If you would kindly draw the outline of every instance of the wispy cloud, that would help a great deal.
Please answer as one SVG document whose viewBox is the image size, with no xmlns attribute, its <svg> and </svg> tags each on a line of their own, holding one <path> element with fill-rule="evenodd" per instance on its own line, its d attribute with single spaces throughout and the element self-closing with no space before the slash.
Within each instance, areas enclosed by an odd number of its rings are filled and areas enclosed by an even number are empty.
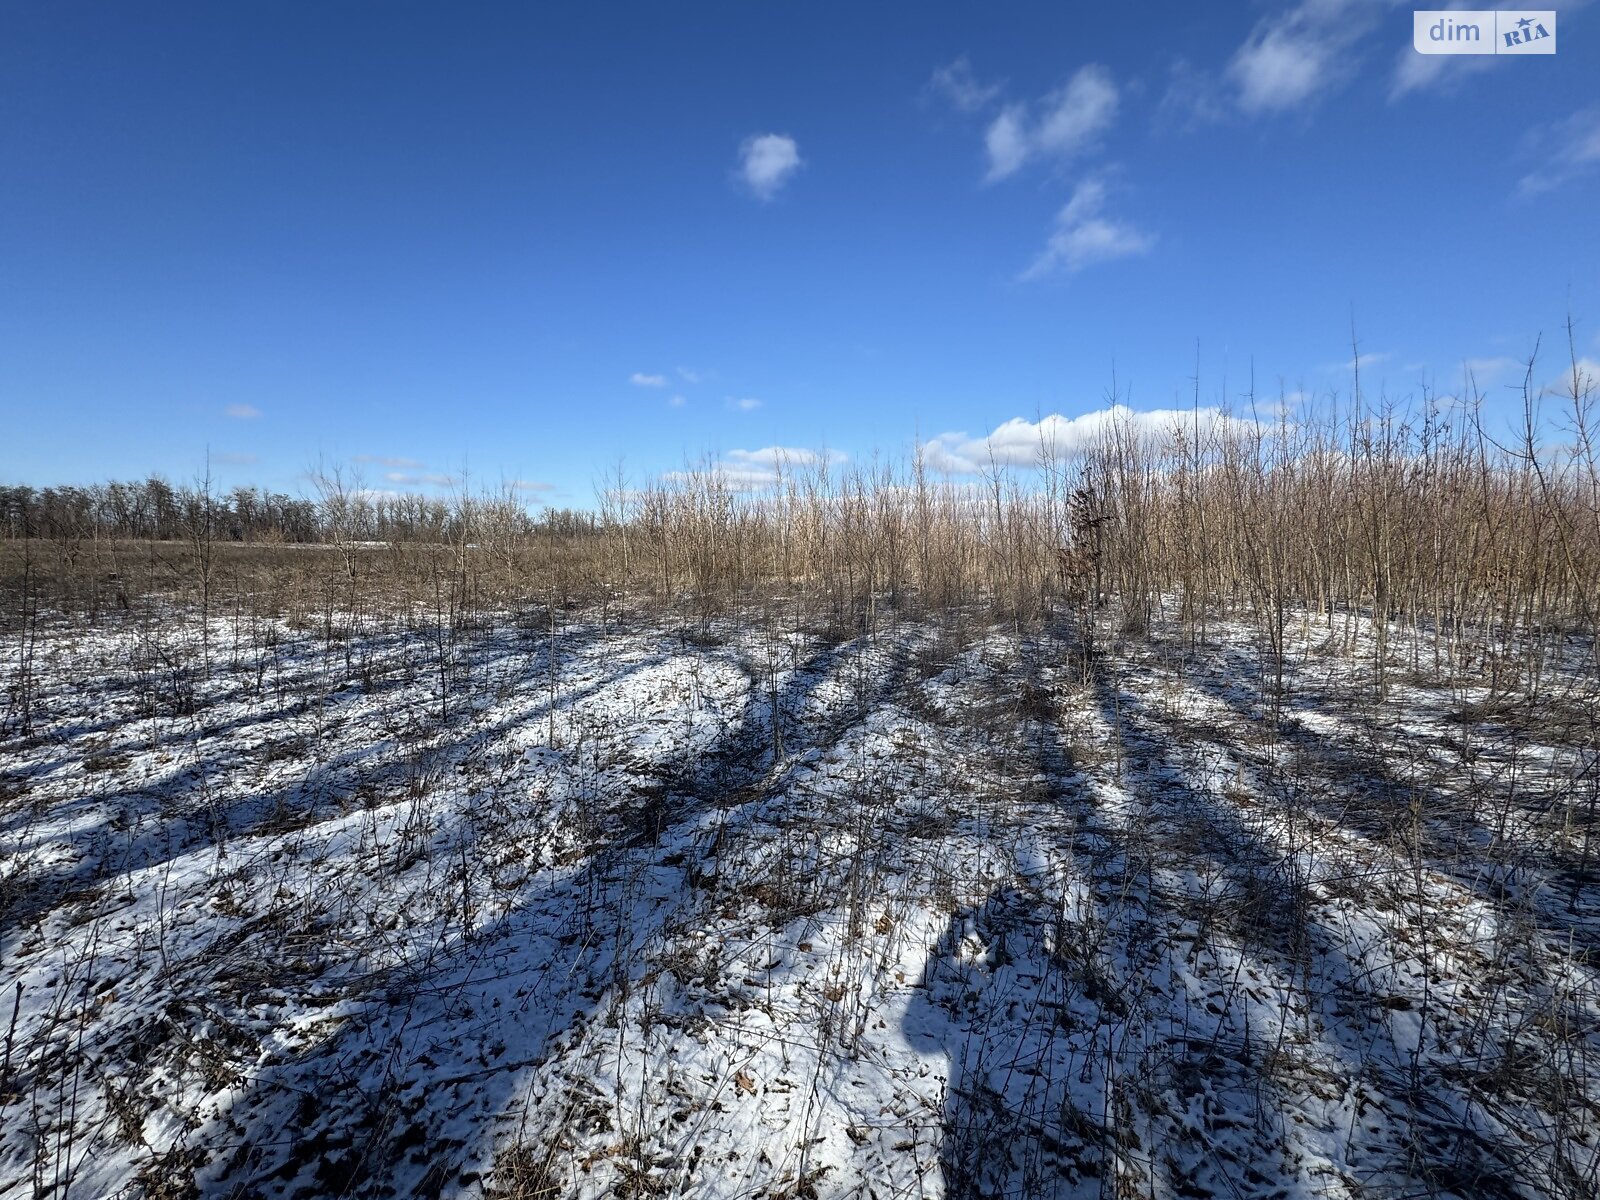
<svg viewBox="0 0 1600 1200">
<path fill-rule="evenodd" d="M 1356 369 L 1365 371 L 1374 368 L 1380 364 L 1395 359 L 1394 352 L 1362 352 L 1349 359 L 1335 362 L 1325 362 L 1317 365 L 1316 371 L 1329 374 L 1346 373 Z"/>
<path fill-rule="evenodd" d="M 759 399 L 751 397 L 736 397 L 730 396 L 726 398 L 726 403 L 729 408 L 740 411 L 751 411 L 762 406 L 763 402 Z"/>
<path fill-rule="evenodd" d="M 1462 368 L 1479 381 L 1492 380 L 1520 366 L 1517 360 L 1509 356 L 1492 356 L 1465 359 Z"/>
<path fill-rule="evenodd" d="M 629 376 L 629 382 L 635 386 L 643 387 L 658 388 L 667 386 L 668 380 L 664 375 L 635 372 Z"/>
<path fill-rule="evenodd" d="M 963 54 L 950 63 L 935 70 L 927 86 L 927 92 L 946 101 L 959 111 L 969 113 L 977 112 L 988 106 L 1001 93 L 999 84 L 981 84 L 973 74 L 968 57 Z"/>
<path fill-rule="evenodd" d="M 1393 0 L 1303 0 L 1261 18 L 1219 72 L 1211 72 L 1181 58 L 1172 65 L 1166 93 L 1157 109 L 1159 122 L 1185 128 L 1220 120 L 1235 114 L 1247 117 L 1270 116 L 1304 108 L 1354 76 L 1358 67 L 1358 44 L 1379 25 Z"/>
<path fill-rule="evenodd" d="M 746 466 L 759 466 L 774 467 L 780 465 L 797 465 L 806 466 L 824 463 L 835 464 L 847 461 L 847 456 L 838 451 L 771 446 L 754 450 L 737 449 L 727 453 L 727 461 Z"/>
<path fill-rule="evenodd" d="M 1445 54 L 1419 54 L 1408 42 L 1399 50 L 1390 83 L 1389 100 L 1393 103 L 1414 92 L 1433 90 L 1448 91 L 1458 87 L 1470 77 L 1503 61 L 1498 55 L 1486 54 L 1463 55 Z M 1442 6 L 1441 11 L 1459 11 L 1468 7 L 1464 0 L 1453 0 Z M 1486 36 L 1493 38 L 1495 32 L 1491 24 Z"/>
<path fill-rule="evenodd" d="M 1092 177 L 1079 183 L 1070 199 L 1057 215 L 1055 228 L 1042 252 L 1019 278 L 1029 280 L 1059 273 L 1071 274 L 1093 264 L 1147 253 L 1155 243 L 1154 236 L 1124 221 L 1102 215 L 1107 195 L 1107 184 L 1102 177 Z"/>
<path fill-rule="evenodd" d="M 1261 19 L 1231 59 L 1225 74 L 1234 87 L 1237 106 L 1247 115 L 1276 113 L 1298 108 L 1350 77 L 1355 68 L 1353 46 L 1378 24 L 1386 6 L 1373 0 L 1305 0 L 1297 6 Z"/>
<path fill-rule="evenodd" d="M 972 474 L 993 466 L 1022 467 L 1038 466 L 1046 456 L 1064 460 L 1079 456 L 1098 445 L 1116 427 L 1131 430 L 1136 436 L 1158 437 L 1179 428 L 1193 431 L 1198 421 L 1201 432 L 1253 428 L 1249 422 L 1227 416 L 1214 406 L 1195 410 L 1160 410 L 1138 411 L 1122 405 L 1117 405 L 1071 418 L 1052 413 L 1035 422 L 1020 417 L 1004 422 L 984 438 L 973 438 L 965 433 L 945 433 L 924 443 L 922 450 L 926 464 L 932 469 L 951 474 Z"/>
<path fill-rule="evenodd" d="M 985 132 L 985 148 L 989 163 L 986 179 L 992 181 L 1007 177 L 1021 168 L 1029 154 L 1025 107 L 1012 104 L 996 117 Z"/>
<path fill-rule="evenodd" d="M 419 469 L 426 465 L 422 462 L 411 458 L 396 456 L 387 456 L 368 454 L 356 454 L 352 461 L 362 464 L 374 464 L 397 469 Z"/>
<path fill-rule="evenodd" d="M 1189 59 L 1181 57 L 1173 61 L 1169 69 L 1168 86 L 1157 107 L 1156 120 L 1159 127 L 1186 129 L 1221 120 L 1228 112 L 1228 100 L 1213 74 L 1195 66 Z"/>
<path fill-rule="evenodd" d="M 1218 73 L 1202 69 L 1182 58 L 1173 63 L 1166 92 L 1158 108 L 1158 120 L 1185 127 L 1221 120 L 1232 114 L 1255 118 L 1306 109 L 1356 76 L 1369 47 L 1364 45 L 1376 31 L 1390 27 L 1385 17 L 1401 7 L 1392 0 L 1303 0 L 1262 17 Z M 1415 92 L 1450 89 L 1499 63 L 1495 55 L 1425 55 L 1416 53 L 1408 36 L 1394 52 L 1387 96 L 1391 104 Z M 1451 0 L 1441 8 L 1455 12 L 1470 6 L 1470 0 Z"/>
<path fill-rule="evenodd" d="M 523 492 L 541 493 L 554 490 L 555 485 L 547 482 L 521 479 L 510 480 L 509 486 L 516 491 Z"/>
<path fill-rule="evenodd" d="M 1577 359 L 1576 363 L 1569 362 L 1544 385 L 1544 390 L 1557 396 L 1564 395 L 1570 396 L 1575 385 L 1579 396 L 1600 390 L 1600 360 L 1585 356 Z"/>
<path fill-rule="evenodd" d="M 986 181 L 993 182 L 1009 177 L 1034 159 L 1070 160 L 1091 149 L 1116 118 L 1120 96 L 1109 69 L 1095 63 L 1081 67 L 1065 85 L 1032 104 L 1010 103 L 992 121 L 985 132 L 985 148 L 988 159 Z"/>
<path fill-rule="evenodd" d="M 672 472 L 668 477 L 679 479 L 709 472 L 725 486 L 740 491 L 753 491 L 772 486 L 785 474 L 824 465 L 837 465 L 849 460 L 842 452 L 777 446 L 771 446 L 753 450 L 734 449 L 700 471 Z"/>
<path fill-rule="evenodd" d="M 219 452 L 211 455 L 211 460 L 216 463 L 226 465 L 253 465 L 259 463 L 259 456 L 253 453 L 243 452 Z"/>
<path fill-rule="evenodd" d="M 692 385 L 698 384 L 710 377 L 711 373 L 702 370 L 679 366 L 675 369 L 679 377 L 686 383 Z"/>
<path fill-rule="evenodd" d="M 755 197 L 763 201 L 771 201 L 804 164 L 794 138 L 788 135 L 767 133 L 750 137 L 741 144 L 738 174 L 744 184 Z"/>
<path fill-rule="evenodd" d="M 1539 166 L 1521 178 L 1517 190 L 1524 196 L 1533 196 L 1550 191 L 1595 172 L 1600 166 L 1600 103 L 1579 110 L 1563 120 L 1534 131 L 1527 141 L 1527 153 L 1541 161 Z"/>
<path fill-rule="evenodd" d="M 1314 40 L 1296 36 L 1283 26 L 1271 26 L 1255 36 L 1237 51 L 1229 67 L 1229 75 L 1237 86 L 1239 106 L 1249 114 L 1295 107 L 1308 99 L 1327 82 L 1329 57 L 1324 47 Z"/>
<path fill-rule="evenodd" d="M 253 420 L 261 417 L 262 413 L 260 409 L 250 404 L 236 403 L 227 405 L 224 410 L 225 415 L 235 420 Z"/>
<path fill-rule="evenodd" d="M 443 473 L 411 473 L 399 471 L 392 471 L 385 474 L 386 481 L 404 487 L 432 486 L 447 487 L 455 485 L 458 481 L 456 476 Z"/>
<path fill-rule="evenodd" d="M 668 399 L 668 404 L 673 407 L 681 407 L 685 406 L 687 402 L 685 397 L 681 394 L 674 394 Z"/>
</svg>

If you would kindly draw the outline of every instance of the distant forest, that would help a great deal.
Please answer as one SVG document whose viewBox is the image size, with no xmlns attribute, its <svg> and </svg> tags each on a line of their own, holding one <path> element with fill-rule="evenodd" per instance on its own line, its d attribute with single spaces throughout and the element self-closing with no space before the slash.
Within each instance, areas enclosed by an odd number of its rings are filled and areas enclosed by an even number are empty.
<svg viewBox="0 0 1600 1200">
<path fill-rule="evenodd" d="M 464 517 L 460 498 L 369 492 L 345 486 L 323 488 L 315 499 L 244 486 L 216 492 L 204 484 L 174 486 L 156 475 L 143 480 L 40 488 L 19 484 L 0 484 L 0 537 L 79 541 L 108 538 L 147 540 L 188 540 L 201 531 L 219 541 L 275 543 L 319 543 L 341 536 L 378 541 L 452 541 Z M 491 505 L 526 532 L 556 526 L 560 532 L 582 532 L 594 527 L 595 516 L 581 511 L 546 510 L 536 517 L 514 497 L 474 499 L 475 506 Z"/>
</svg>

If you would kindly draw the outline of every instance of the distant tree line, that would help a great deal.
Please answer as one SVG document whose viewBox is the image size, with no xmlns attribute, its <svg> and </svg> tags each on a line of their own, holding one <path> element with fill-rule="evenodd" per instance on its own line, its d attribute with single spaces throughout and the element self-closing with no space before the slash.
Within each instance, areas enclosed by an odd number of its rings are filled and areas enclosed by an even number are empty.
<svg viewBox="0 0 1600 1200">
<path fill-rule="evenodd" d="M 186 537 L 196 523 L 209 521 L 219 538 L 242 541 L 318 541 L 319 520 L 315 501 L 243 486 L 225 494 L 212 494 L 202 488 L 172 485 L 156 475 L 140 481 L 114 481 L 102 484 L 37 488 L 23 484 L 0 485 L 0 524 L 7 537 L 80 538 L 105 537 L 171 541 Z"/>
<path fill-rule="evenodd" d="M 464 509 L 493 509 L 498 524 L 526 534 L 549 530 L 568 536 L 594 529 L 593 515 L 573 510 L 546 510 L 536 517 L 513 497 L 482 497 L 464 506 L 460 498 L 381 493 L 323 481 L 315 499 L 246 486 L 214 491 L 203 483 L 175 486 L 155 475 L 143 480 L 38 488 L 24 484 L 0 484 L 0 536 L 11 539 L 36 538 L 73 542 L 102 538 L 148 540 L 189 540 L 202 528 L 214 540 L 257 543 L 315 543 L 348 540 L 438 542 L 458 541 L 468 530 Z"/>
</svg>

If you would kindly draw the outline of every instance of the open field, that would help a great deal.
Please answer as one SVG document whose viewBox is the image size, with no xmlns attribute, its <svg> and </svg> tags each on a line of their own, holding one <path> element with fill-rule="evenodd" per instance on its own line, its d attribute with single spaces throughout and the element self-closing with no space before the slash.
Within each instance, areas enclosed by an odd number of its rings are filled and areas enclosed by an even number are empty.
<svg viewBox="0 0 1600 1200">
<path fill-rule="evenodd" d="M 428 1196 L 961 1197 L 1593 1197 L 1600 1188 L 1600 480 L 1591 385 L 1574 364 L 1565 432 L 1541 444 L 1531 389 L 1521 442 L 1491 438 L 1475 404 L 1327 408 L 1276 421 L 1112 414 L 1090 448 L 961 484 L 930 479 L 921 454 L 901 466 L 772 454 L 760 479 L 696 469 L 602 492 L 596 513 L 532 512 L 505 492 L 424 503 L 321 478 L 315 501 L 147 482 L 1 494 L 0 600 L 0 1198 Z"/>
<path fill-rule="evenodd" d="M 1600 40 L 1600 3 L 1537 11 L 1414 10 L 1362 0 L 1228 4 L 830 4 L 0 3 L 0 1200 L 1600 1200 Z"/>
<path fill-rule="evenodd" d="M 1422 644 L 1353 616 L 1293 615 L 1279 694 L 1273 652 L 1252 626 L 1219 619 L 1199 638 L 1178 630 L 1163 602 L 1148 636 L 1124 641 L 1109 618 L 996 625 L 980 613 L 882 619 L 870 633 L 841 637 L 775 610 L 764 619 L 485 613 L 447 637 L 424 613 L 367 628 L 235 614 L 210 621 L 204 671 L 192 613 L 39 621 L 32 735 L 7 742 L 0 781 L 0 1196 L 1398 1196 L 1593 1196 L 1600 1175 L 1600 877 L 1594 865 L 1596 702 L 1581 640 L 1543 668 L 1540 693 L 1437 668 Z"/>
</svg>

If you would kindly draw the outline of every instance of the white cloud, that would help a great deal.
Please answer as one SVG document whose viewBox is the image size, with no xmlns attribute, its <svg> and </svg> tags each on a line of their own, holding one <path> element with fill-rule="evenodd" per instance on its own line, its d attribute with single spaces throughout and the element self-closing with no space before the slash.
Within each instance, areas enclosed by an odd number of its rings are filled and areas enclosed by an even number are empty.
<svg viewBox="0 0 1600 1200">
<path fill-rule="evenodd" d="M 744 466 L 764 466 L 771 468 L 778 465 L 793 466 L 807 466 L 825 463 L 836 464 L 848 460 L 842 452 L 827 450 L 819 451 L 801 448 L 772 446 L 753 450 L 734 450 L 727 453 L 727 461 Z"/>
<path fill-rule="evenodd" d="M 1409 42 L 1399 52 L 1391 80 L 1389 100 L 1394 102 L 1414 91 L 1424 91 L 1433 89 L 1452 90 L 1470 76 L 1493 66 L 1502 60 L 1496 55 L 1419 54 Z M 1440 11 L 1459 11 L 1467 6 L 1459 0 L 1455 0 Z M 1491 27 L 1487 32 L 1491 38 L 1495 32 Z"/>
<path fill-rule="evenodd" d="M 546 492 L 554 489 L 554 485 L 547 482 L 519 479 L 510 481 L 509 485 L 512 489 L 522 492 Z"/>
<path fill-rule="evenodd" d="M 1409 46 L 1402 49 L 1397 56 L 1389 93 L 1391 103 L 1414 91 L 1428 90 L 1446 81 L 1458 81 L 1467 63 L 1490 63 L 1498 56 L 1486 55 L 1422 55 Z M 1452 60 L 1460 60 L 1460 67 Z"/>
<path fill-rule="evenodd" d="M 358 454 L 353 457 L 355 463 L 375 464 L 398 469 L 418 469 L 424 466 L 423 462 L 411 458 L 394 456 L 384 456 L 368 454 Z"/>
<path fill-rule="evenodd" d="M 1005 177 L 1020 169 L 1028 155 L 1028 137 L 1025 127 L 1025 109 L 1020 105 L 1010 105 L 997 116 L 985 133 L 985 147 L 989 162 L 988 179 L 992 181 Z"/>
<path fill-rule="evenodd" d="M 708 377 L 708 373 L 700 370 L 679 366 L 676 371 L 680 378 L 686 383 L 693 385 L 698 384 Z"/>
<path fill-rule="evenodd" d="M 1173 64 L 1169 85 L 1158 111 L 1160 118 L 1184 127 L 1219 120 L 1232 111 L 1253 117 L 1284 113 L 1302 108 L 1356 76 L 1364 50 L 1362 44 L 1374 31 L 1399 28 L 1387 15 L 1401 8 L 1394 0 L 1302 0 L 1260 19 L 1219 74 L 1198 69 L 1182 59 Z M 1495 65 L 1495 56 L 1420 55 L 1411 47 L 1408 29 L 1393 59 L 1388 98 L 1393 102 L 1414 91 L 1458 85 L 1462 79 Z M 1449 0 L 1448 9 L 1466 8 L 1468 0 Z"/>
<path fill-rule="evenodd" d="M 1541 166 L 1520 179 L 1518 189 L 1523 196 L 1532 196 L 1553 190 L 1600 169 L 1600 103 L 1580 110 L 1564 120 L 1536 131 L 1527 142 L 1530 152 L 1542 160 Z"/>
<path fill-rule="evenodd" d="M 1030 115 L 1030 106 L 1010 104 L 992 121 L 984 136 L 989 163 L 986 179 L 991 182 L 1008 177 L 1033 158 L 1050 158 L 1065 162 L 1089 149 L 1115 121 L 1119 100 L 1117 88 L 1109 70 L 1095 63 L 1082 66 L 1065 85 L 1031 105 L 1037 115 Z"/>
<path fill-rule="evenodd" d="M 1353 74 L 1356 43 L 1378 23 L 1386 6 L 1373 0 L 1305 0 L 1295 7 L 1262 19 L 1232 57 L 1225 74 L 1235 90 L 1236 105 L 1249 116 L 1294 110 Z"/>
<path fill-rule="evenodd" d="M 1495 378 L 1520 365 L 1515 359 L 1508 356 L 1495 356 L 1491 357 L 1471 358 L 1464 360 L 1463 367 L 1477 379 L 1481 381 Z"/>
<path fill-rule="evenodd" d="M 415 487 L 425 485 L 441 487 L 454 486 L 458 481 L 455 476 L 441 473 L 427 473 L 419 474 L 400 471 L 390 471 L 385 474 L 386 481 L 404 487 Z"/>
<path fill-rule="evenodd" d="M 1191 129 L 1199 125 L 1220 120 L 1226 113 L 1226 103 L 1219 84 L 1212 74 L 1196 67 L 1186 59 L 1180 57 L 1170 66 L 1168 86 L 1157 108 L 1157 123 L 1162 126 Z"/>
<path fill-rule="evenodd" d="M 1253 428 L 1250 422 L 1226 416 L 1214 406 L 1195 410 L 1152 410 L 1140 412 L 1120 405 L 1070 418 L 1053 413 L 1034 423 L 1020 417 L 1004 422 L 986 437 L 974 439 L 963 433 L 945 433 L 925 443 L 922 448 L 926 464 L 932 469 L 951 474 L 968 474 L 983 471 L 991 466 L 1036 467 L 1047 454 L 1057 459 L 1071 459 L 1091 450 L 1116 428 L 1127 429 L 1144 438 L 1162 437 L 1177 429 L 1193 431 L 1198 421 L 1201 435 L 1233 429 L 1244 430 Z"/>
<path fill-rule="evenodd" d="M 999 95 L 999 84 L 983 85 L 974 77 L 967 55 L 962 55 L 949 64 L 936 70 L 928 83 L 928 90 L 944 99 L 959 111 L 973 113 L 985 108 Z"/>
<path fill-rule="evenodd" d="M 771 200 L 803 164 L 795 139 L 787 135 L 768 133 L 747 138 L 741 145 L 739 175 L 752 194 L 762 201 Z"/>
<path fill-rule="evenodd" d="M 687 402 L 685 397 L 680 394 L 673 394 L 668 401 L 669 405 L 673 407 L 681 407 L 685 406 Z"/>
<path fill-rule="evenodd" d="M 252 405 L 239 403 L 227 405 L 224 410 L 226 416 L 238 420 L 251 420 L 259 418 L 262 414 L 261 410 Z"/>
<path fill-rule="evenodd" d="M 1092 264 L 1147 253 L 1154 245 L 1155 237 L 1126 222 L 1100 215 L 1108 193 L 1103 178 L 1092 177 L 1080 183 L 1067 203 L 1057 215 L 1056 226 L 1042 252 L 1020 277 L 1025 281 L 1057 273 L 1074 273 Z"/>
<path fill-rule="evenodd" d="M 629 376 L 629 382 L 635 386 L 656 388 L 665 387 L 668 381 L 664 375 L 635 372 Z"/>
<path fill-rule="evenodd" d="M 1600 391 L 1600 361 L 1585 356 L 1579 358 L 1574 365 L 1570 360 L 1551 380 L 1544 385 L 1544 390 L 1557 396 L 1571 396 L 1574 385 L 1574 372 L 1580 398 L 1586 392 Z"/>
<path fill-rule="evenodd" d="M 1065 87 L 1046 98 L 1044 114 L 1035 130 L 1034 139 L 1040 150 L 1048 154 L 1071 155 L 1084 148 L 1114 121 L 1118 104 L 1118 92 L 1108 69 L 1091 63 L 1080 69 Z"/>
<path fill-rule="evenodd" d="M 754 450 L 734 449 L 701 471 L 672 472 L 667 478 L 682 480 L 697 475 L 712 474 L 725 486 L 738 491 L 754 491 L 769 487 L 778 482 L 781 476 L 800 470 L 840 464 L 848 460 L 846 455 L 836 451 L 818 451 L 791 447 L 771 446 Z"/>
<path fill-rule="evenodd" d="M 1245 112 L 1258 112 L 1293 107 L 1307 99 L 1324 83 L 1327 66 L 1327 51 L 1316 42 L 1296 37 L 1285 29 L 1274 28 L 1254 37 L 1236 53 L 1228 71 L 1239 88 L 1238 101 Z"/>
<path fill-rule="evenodd" d="M 1319 363 L 1313 368 L 1316 372 L 1335 375 L 1348 373 L 1356 370 L 1367 371 L 1375 368 L 1380 364 L 1396 358 L 1395 352 L 1362 352 L 1349 359 Z M 1402 370 L 1412 370 L 1410 366 Z"/>
<path fill-rule="evenodd" d="M 741 411 L 751 411 L 760 407 L 763 403 L 760 399 L 749 397 L 736 397 L 730 396 L 726 398 L 727 407 Z"/>
</svg>

